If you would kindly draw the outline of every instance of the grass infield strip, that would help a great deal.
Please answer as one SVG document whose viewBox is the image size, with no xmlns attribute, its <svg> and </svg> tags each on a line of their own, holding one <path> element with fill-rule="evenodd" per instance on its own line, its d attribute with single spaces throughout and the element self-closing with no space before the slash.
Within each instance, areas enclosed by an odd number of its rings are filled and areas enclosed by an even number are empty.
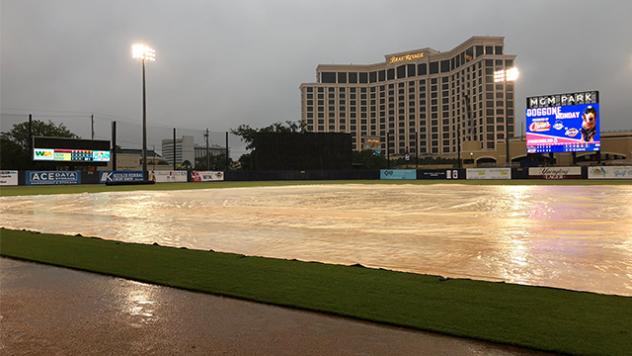
<svg viewBox="0 0 632 356">
<path fill-rule="evenodd" d="M 511 180 L 313 180 L 263 181 L 233 181 L 190 183 L 160 183 L 152 185 L 107 186 L 103 184 L 59 185 L 29 186 L 0 186 L 0 196 L 13 196 L 59 194 L 90 193 L 102 192 L 125 191 L 155 190 L 159 191 L 172 190 L 199 189 L 231 188 L 248 187 L 273 186 L 308 185 L 343 184 L 410 184 L 419 185 L 442 184 L 487 185 L 565 185 L 569 186 L 584 185 L 632 185 L 632 180 L 581 180 L 577 179 L 561 180 L 519 179 Z"/>
<path fill-rule="evenodd" d="M 455 279 L 358 267 L 244 256 L 235 254 L 119 242 L 94 238 L 68 236 L 2 229 L 0 233 L 0 255 L 4 256 L 122 277 L 145 282 L 278 305 L 323 312 L 366 320 L 549 351 L 579 354 L 628 355 L 632 347 L 632 298 L 509 284 Z"/>
</svg>

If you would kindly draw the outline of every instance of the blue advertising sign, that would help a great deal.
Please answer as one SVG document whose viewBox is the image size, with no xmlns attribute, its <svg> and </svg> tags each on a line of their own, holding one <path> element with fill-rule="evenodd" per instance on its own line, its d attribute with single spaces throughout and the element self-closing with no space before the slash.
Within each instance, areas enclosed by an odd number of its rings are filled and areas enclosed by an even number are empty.
<svg viewBox="0 0 632 356">
<path fill-rule="evenodd" d="M 70 184 L 80 184 L 81 180 L 81 175 L 80 171 L 26 171 L 25 180 L 26 185 L 47 185 Z"/>
<path fill-rule="evenodd" d="M 143 171 L 104 171 L 100 173 L 100 177 L 99 181 L 100 183 L 113 182 L 143 182 Z"/>
<path fill-rule="evenodd" d="M 600 119 L 599 114 L 598 91 L 580 93 L 564 94 L 527 98 L 526 121 L 526 141 L 528 153 L 573 152 L 600 151 Z"/>
<path fill-rule="evenodd" d="M 381 169 L 380 172 L 380 179 L 385 180 L 417 180 L 416 169 L 393 169 L 395 170 Z"/>
</svg>

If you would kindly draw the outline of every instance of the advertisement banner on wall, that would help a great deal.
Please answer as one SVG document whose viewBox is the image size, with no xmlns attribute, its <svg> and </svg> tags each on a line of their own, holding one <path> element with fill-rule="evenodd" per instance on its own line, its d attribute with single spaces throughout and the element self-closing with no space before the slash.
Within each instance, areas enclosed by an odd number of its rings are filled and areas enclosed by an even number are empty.
<svg viewBox="0 0 632 356">
<path fill-rule="evenodd" d="M 0 186 L 13 186 L 18 185 L 18 171 L 16 170 L 0 170 Z"/>
<path fill-rule="evenodd" d="M 81 171 L 26 171 L 25 178 L 25 185 L 52 185 L 75 184 L 81 184 Z"/>
<path fill-rule="evenodd" d="M 418 179 L 459 179 L 459 170 L 455 169 L 444 169 L 442 170 L 418 170 L 417 175 Z"/>
<path fill-rule="evenodd" d="M 104 171 L 100 173 L 99 183 L 114 182 L 143 182 L 143 171 Z"/>
<path fill-rule="evenodd" d="M 479 179 L 511 179 L 511 168 L 468 168 L 466 171 L 466 179 L 470 180 L 470 179 L 474 180 Z"/>
<path fill-rule="evenodd" d="M 220 171 L 192 171 L 192 182 L 196 182 L 217 181 L 223 181 L 224 179 L 224 172 Z"/>
<path fill-rule="evenodd" d="M 632 166 L 597 166 L 595 167 L 588 167 L 588 179 L 632 179 Z"/>
<path fill-rule="evenodd" d="M 582 178 L 581 173 L 581 167 L 529 167 L 529 178 L 550 179 L 548 180 L 557 179 L 577 179 Z"/>
<path fill-rule="evenodd" d="M 417 180 L 416 170 L 412 169 L 391 169 L 393 170 L 385 169 L 381 169 L 380 172 L 380 180 Z"/>
<path fill-rule="evenodd" d="M 187 171 L 181 171 L 183 170 L 175 171 L 156 171 L 150 172 L 150 180 L 153 174 L 154 181 L 157 183 L 174 182 L 187 182 Z"/>
</svg>

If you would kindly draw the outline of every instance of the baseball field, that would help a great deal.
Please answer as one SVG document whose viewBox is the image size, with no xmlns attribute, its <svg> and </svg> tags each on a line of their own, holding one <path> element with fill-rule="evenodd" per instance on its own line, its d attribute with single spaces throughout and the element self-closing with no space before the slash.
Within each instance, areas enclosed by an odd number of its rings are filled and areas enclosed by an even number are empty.
<svg viewBox="0 0 632 356">
<path fill-rule="evenodd" d="M 140 281 L 304 309 L 548 351 L 582 354 L 623 354 L 632 347 L 632 336 L 628 327 L 632 322 L 632 183 L 617 181 L 511 181 L 461 181 L 444 185 L 420 181 L 392 182 L 377 181 L 172 183 L 149 186 L 61 186 L 1 188 L 0 192 L 0 255 L 127 278 Z"/>
</svg>

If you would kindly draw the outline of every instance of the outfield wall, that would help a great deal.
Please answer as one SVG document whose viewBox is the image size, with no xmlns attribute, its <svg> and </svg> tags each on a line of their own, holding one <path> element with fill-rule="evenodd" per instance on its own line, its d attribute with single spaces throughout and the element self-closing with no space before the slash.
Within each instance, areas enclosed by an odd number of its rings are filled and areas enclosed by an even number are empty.
<svg viewBox="0 0 632 356">
<path fill-rule="evenodd" d="M 419 170 L 409 169 L 361 170 L 350 170 L 263 171 L 165 171 L 149 172 L 149 176 L 158 183 L 169 182 L 249 181 L 260 181 L 325 180 L 446 180 L 465 179 L 472 180 L 539 179 L 551 180 L 570 179 L 601 179 L 605 180 L 624 179 L 632 179 L 632 166 L 594 166 L 586 167 L 575 166 L 571 167 L 492 168 L 444 169 L 423 169 Z M 108 181 L 134 182 L 142 179 L 142 171 L 101 171 L 93 172 L 71 171 L 6 171 L 0 171 L 0 186 L 23 185 L 89 184 L 102 184 Z"/>
</svg>

